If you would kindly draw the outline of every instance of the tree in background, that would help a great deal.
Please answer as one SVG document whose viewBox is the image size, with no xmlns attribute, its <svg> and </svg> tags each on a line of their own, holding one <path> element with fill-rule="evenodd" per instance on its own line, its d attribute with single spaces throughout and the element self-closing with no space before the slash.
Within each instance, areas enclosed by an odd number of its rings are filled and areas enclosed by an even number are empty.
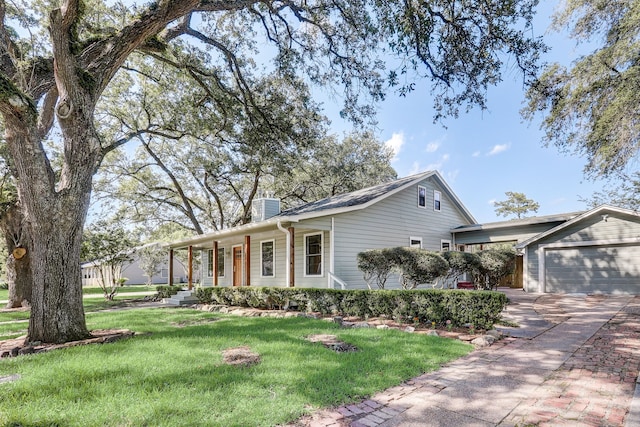
<svg viewBox="0 0 640 427">
<path fill-rule="evenodd" d="M 30 250 L 32 244 L 18 198 L 15 180 L 6 158 L 6 145 L 1 145 L 0 150 L 0 228 L 4 237 L 4 248 L 7 252 L 3 256 L 8 289 L 8 299 L 7 308 L 30 307 L 32 288 L 31 255 Z"/>
<path fill-rule="evenodd" d="M 581 200 L 590 206 L 595 207 L 604 204 L 608 204 L 636 211 L 640 211 L 640 172 L 635 172 L 630 176 L 626 176 L 622 179 L 620 184 L 609 186 L 607 190 L 595 193 L 589 198 Z"/>
<path fill-rule="evenodd" d="M 106 155 L 139 135 L 123 129 L 107 138 L 100 131 L 103 122 L 94 116 L 98 104 L 116 74 L 127 69 L 127 60 L 136 54 L 161 59 L 166 66 L 185 68 L 195 80 L 208 77 L 221 86 L 235 85 L 249 104 L 255 92 L 244 77 L 260 54 L 274 62 L 267 64 L 281 76 L 305 76 L 312 84 L 343 89 L 344 115 L 357 121 L 372 115 L 371 103 L 383 98 L 387 83 L 402 93 L 412 90 L 416 79 L 425 78 L 431 83 L 437 117 L 457 115 L 461 107 L 486 106 L 486 89 L 500 81 L 504 58 L 511 57 L 527 81 L 536 71 L 538 54 L 545 46 L 529 37 L 536 0 L 501 2 L 456 2 L 437 0 L 425 3 L 382 1 L 329 1 L 290 3 L 255 1 L 161 0 L 142 6 L 87 0 L 64 0 L 59 4 L 0 0 L 0 109 L 9 157 L 26 226 L 32 238 L 31 263 L 33 276 L 32 303 L 27 341 L 64 342 L 89 337 L 83 310 L 80 259 L 83 227 L 89 207 L 93 177 Z M 202 85 L 201 98 L 204 107 L 220 111 L 224 108 L 207 91 L 209 85 Z M 401 68 L 387 70 L 378 56 L 379 48 L 395 56 Z M 208 67 L 203 70 L 190 67 L 203 57 Z M 51 148 L 43 145 L 53 130 L 56 134 Z"/>
<path fill-rule="evenodd" d="M 341 141 L 334 135 L 327 136 L 312 148 L 307 160 L 299 162 L 297 167 L 286 172 L 281 176 L 274 178 L 272 193 L 283 201 L 284 207 L 286 208 L 340 194 L 347 193 L 393 180 L 397 178 L 397 173 L 390 164 L 394 153 L 374 136 L 371 131 L 354 132 L 346 135 Z"/>
<path fill-rule="evenodd" d="M 494 202 L 494 205 L 496 214 L 505 217 L 513 215 L 518 219 L 524 218 L 528 212 L 537 212 L 539 208 L 539 204 L 532 199 L 528 199 L 524 193 L 512 192 L 504 192 L 508 200 Z"/>
<path fill-rule="evenodd" d="M 167 261 L 167 251 L 162 248 L 159 243 L 152 243 L 142 246 L 136 250 L 136 255 L 139 266 L 147 278 L 146 285 L 151 287 L 153 276 L 160 273 L 163 266 Z"/>
<path fill-rule="evenodd" d="M 634 159 L 638 159 L 640 143 L 640 61 L 638 41 L 640 37 L 640 2 L 624 0 L 598 1 L 575 0 L 563 3 L 563 7 L 554 15 L 553 28 L 557 30 L 568 29 L 572 38 L 578 43 L 600 44 L 590 54 L 582 56 L 568 68 L 555 63 L 549 65 L 528 90 L 528 106 L 523 110 L 524 116 L 532 120 L 539 111 L 544 117 L 541 127 L 545 132 L 546 142 L 555 144 L 562 151 L 577 153 L 588 160 L 584 170 L 589 177 L 607 177 L 625 172 L 625 168 Z"/>
<path fill-rule="evenodd" d="M 135 153 L 114 152 L 106 158 L 95 186 L 98 201 L 112 206 L 122 219 L 152 230 L 166 223 L 175 223 L 196 234 L 218 230 L 250 221 L 251 205 L 259 190 L 302 163 L 325 132 L 326 119 L 318 113 L 305 85 L 298 81 L 270 75 L 260 80 L 245 80 L 254 93 L 249 104 L 243 99 L 239 89 L 221 89 L 210 82 L 209 96 L 216 97 L 220 109 L 203 108 L 198 98 L 203 82 L 195 82 L 183 70 L 171 68 L 152 74 L 154 67 L 146 61 L 133 61 L 129 67 L 137 71 L 125 79 L 127 100 L 120 101 L 124 82 L 103 106 L 105 122 L 111 123 L 110 133 L 115 134 L 124 126 L 128 132 L 139 133 Z M 170 96 L 172 89 L 178 83 L 183 91 Z M 146 88 L 143 94 L 136 93 L 141 85 Z"/>
<path fill-rule="evenodd" d="M 117 223 L 112 222 L 96 221 L 85 231 L 82 246 L 82 259 L 86 262 L 91 262 L 98 273 L 98 283 L 104 294 L 105 300 L 112 301 L 125 280 L 122 276 L 122 271 L 125 264 L 129 264 L 134 260 L 136 243 L 129 237 L 129 233 Z"/>
</svg>

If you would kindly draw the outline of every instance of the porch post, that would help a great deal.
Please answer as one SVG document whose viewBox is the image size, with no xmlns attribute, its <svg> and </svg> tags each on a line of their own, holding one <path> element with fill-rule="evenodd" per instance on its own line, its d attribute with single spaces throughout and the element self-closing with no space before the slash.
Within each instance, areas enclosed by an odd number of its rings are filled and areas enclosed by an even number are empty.
<svg viewBox="0 0 640 427">
<path fill-rule="evenodd" d="M 213 269 L 212 267 L 213 273 L 213 284 L 214 286 L 218 286 L 218 278 L 219 274 L 218 269 L 218 241 L 214 241 L 213 250 Z"/>
<path fill-rule="evenodd" d="M 245 234 L 244 238 L 244 242 L 245 264 L 245 284 L 246 286 L 250 286 L 250 268 L 251 264 L 250 247 L 250 236 Z"/>
<path fill-rule="evenodd" d="M 295 231 L 294 227 L 289 227 L 288 229 L 290 237 L 289 246 L 290 259 L 289 260 L 289 280 L 288 287 L 295 287 Z"/>
<path fill-rule="evenodd" d="M 168 271 L 168 284 L 169 286 L 173 286 L 173 265 L 174 253 L 173 248 L 169 250 Z"/>
<path fill-rule="evenodd" d="M 188 290 L 192 290 L 193 286 L 193 247 L 190 245 L 188 248 Z"/>
</svg>

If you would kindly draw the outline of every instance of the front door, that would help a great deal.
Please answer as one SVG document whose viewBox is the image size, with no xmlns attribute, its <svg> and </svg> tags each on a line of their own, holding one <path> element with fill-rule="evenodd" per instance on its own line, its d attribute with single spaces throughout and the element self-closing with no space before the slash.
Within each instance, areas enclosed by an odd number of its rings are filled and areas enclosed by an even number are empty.
<svg viewBox="0 0 640 427">
<path fill-rule="evenodd" d="M 233 247 L 233 286 L 241 286 L 242 282 L 242 247 Z"/>
</svg>

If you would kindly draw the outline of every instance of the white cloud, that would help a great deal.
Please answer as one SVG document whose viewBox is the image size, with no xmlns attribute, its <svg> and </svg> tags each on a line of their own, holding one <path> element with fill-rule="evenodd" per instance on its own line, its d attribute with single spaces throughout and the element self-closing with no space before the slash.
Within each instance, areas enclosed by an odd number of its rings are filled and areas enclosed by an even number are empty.
<svg viewBox="0 0 640 427">
<path fill-rule="evenodd" d="M 481 153 L 480 151 L 477 151 L 473 153 L 472 156 L 473 157 L 478 157 L 482 154 Z"/>
<path fill-rule="evenodd" d="M 409 172 L 408 176 L 414 175 L 422 172 L 428 170 L 428 169 L 421 168 L 419 162 L 415 161 L 417 162 L 413 162 L 412 166 Z"/>
<path fill-rule="evenodd" d="M 495 199 L 490 199 L 488 202 L 489 205 L 494 206 L 494 204 L 495 204 L 497 200 Z"/>
<path fill-rule="evenodd" d="M 487 153 L 487 156 L 491 156 L 505 151 L 509 149 L 510 148 L 510 144 L 498 144 L 493 147 L 491 151 Z"/>
<path fill-rule="evenodd" d="M 400 132 L 401 133 L 393 133 L 389 140 L 385 141 L 385 146 L 390 147 L 393 152 L 394 156 L 392 162 L 398 160 L 398 155 L 402 148 L 405 142 L 405 138 L 404 133 Z"/>
<path fill-rule="evenodd" d="M 439 137 L 428 142 L 426 146 L 425 151 L 429 153 L 432 153 L 438 150 L 446 140 L 448 135 L 444 134 Z"/>
<path fill-rule="evenodd" d="M 438 142 L 432 142 L 428 144 L 425 151 L 431 153 L 437 151 L 440 145 Z"/>
<path fill-rule="evenodd" d="M 428 165 L 427 166 L 424 170 L 435 170 L 442 171 L 444 163 L 445 163 L 449 160 L 450 156 L 449 154 L 443 154 L 438 161 L 435 162 Z"/>
</svg>

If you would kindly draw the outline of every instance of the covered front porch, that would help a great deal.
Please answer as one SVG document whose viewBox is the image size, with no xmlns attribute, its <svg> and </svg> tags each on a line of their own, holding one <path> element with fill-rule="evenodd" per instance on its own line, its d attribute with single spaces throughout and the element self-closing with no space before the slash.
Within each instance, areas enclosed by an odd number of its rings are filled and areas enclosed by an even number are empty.
<svg viewBox="0 0 640 427">
<path fill-rule="evenodd" d="M 205 287 L 216 286 L 328 287 L 335 287 L 336 282 L 344 289 L 344 284 L 332 274 L 334 262 L 333 233 L 333 221 L 323 224 L 306 224 L 290 221 L 263 221 L 212 233 L 168 244 L 169 254 L 169 284 L 172 285 L 174 259 L 178 250 L 186 254 L 187 286 L 190 291 L 196 285 Z M 200 274 L 196 278 L 198 269 Z"/>
</svg>

